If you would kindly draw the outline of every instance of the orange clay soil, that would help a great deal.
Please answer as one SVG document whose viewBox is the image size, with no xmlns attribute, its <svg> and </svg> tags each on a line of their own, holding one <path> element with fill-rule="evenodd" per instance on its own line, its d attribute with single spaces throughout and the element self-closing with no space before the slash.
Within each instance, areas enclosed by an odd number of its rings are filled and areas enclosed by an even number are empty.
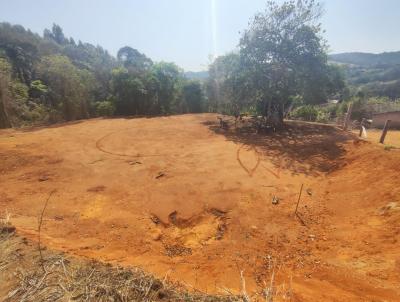
<svg viewBox="0 0 400 302">
<path fill-rule="evenodd" d="M 302 123 L 288 123 L 286 130 L 275 134 L 256 134 L 243 128 L 239 131 L 219 129 L 215 114 L 202 114 L 165 117 L 128 119 L 97 119 L 32 130 L 4 130 L 0 132 L 0 210 L 12 214 L 11 221 L 23 236 L 37 241 L 38 217 L 50 192 L 56 189 L 45 212 L 42 229 L 42 241 L 47 247 L 116 264 L 138 266 L 162 278 L 168 278 L 209 293 L 240 292 L 240 270 L 244 275 L 248 293 L 260 291 L 270 280 L 273 271 L 275 276 L 274 282 L 281 292 L 290 291 L 294 301 L 399 301 L 400 293 L 400 153 L 397 149 L 388 151 L 374 143 L 359 141 L 353 136 L 331 127 Z M 301 185 L 304 184 L 298 218 L 293 215 Z"/>
</svg>

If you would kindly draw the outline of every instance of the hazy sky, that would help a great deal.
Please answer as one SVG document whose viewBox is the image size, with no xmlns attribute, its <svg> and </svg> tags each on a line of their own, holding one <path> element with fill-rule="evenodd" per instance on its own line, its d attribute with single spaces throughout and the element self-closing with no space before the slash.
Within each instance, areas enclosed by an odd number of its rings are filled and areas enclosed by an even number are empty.
<svg viewBox="0 0 400 302">
<path fill-rule="evenodd" d="M 115 55 L 119 48 L 126 45 L 136 48 L 154 60 L 174 61 L 186 70 L 199 70 L 206 69 L 210 56 L 223 54 L 232 50 L 237 46 L 240 36 L 239 32 L 246 28 L 250 19 L 256 12 L 264 9 L 266 0 L 34 0 L 0 0 L 0 22 L 5 21 L 23 26 L 41 34 L 45 28 L 51 28 L 53 22 L 63 27 L 65 35 L 81 41 L 101 45 Z M 378 52 L 400 50 L 400 0 L 323 0 L 326 11 L 321 23 L 326 31 L 325 36 L 329 43 L 332 52 L 362 51 L 367 52 Z"/>
</svg>

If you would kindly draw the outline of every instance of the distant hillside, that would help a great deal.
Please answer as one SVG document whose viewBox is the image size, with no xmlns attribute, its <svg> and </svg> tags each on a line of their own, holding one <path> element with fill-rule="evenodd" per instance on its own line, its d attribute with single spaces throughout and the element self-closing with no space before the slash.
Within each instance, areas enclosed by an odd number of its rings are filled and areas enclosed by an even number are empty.
<svg viewBox="0 0 400 302">
<path fill-rule="evenodd" d="M 350 86 L 357 90 L 361 90 L 366 94 L 370 96 L 386 96 L 393 99 L 396 98 L 400 98 L 400 51 L 396 52 L 387 52 L 379 54 L 365 53 L 346 53 L 330 55 L 329 60 L 333 63 L 340 64 L 343 68 L 348 82 Z"/>
<path fill-rule="evenodd" d="M 390 65 L 396 65 L 400 64 L 400 51 L 395 52 L 387 52 L 379 54 L 357 52 L 336 54 L 330 55 L 329 58 L 332 61 L 340 63 L 357 65 L 362 66 L 367 66 Z"/>
<path fill-rule="evenodd" d="M 208 71 L 201 71 L 197 72 L 187 71 L 189 72 L 185 72 L 185 76 L 189 79 L 199 80 L 203 80 L 209 77 Z"/>
</svg>

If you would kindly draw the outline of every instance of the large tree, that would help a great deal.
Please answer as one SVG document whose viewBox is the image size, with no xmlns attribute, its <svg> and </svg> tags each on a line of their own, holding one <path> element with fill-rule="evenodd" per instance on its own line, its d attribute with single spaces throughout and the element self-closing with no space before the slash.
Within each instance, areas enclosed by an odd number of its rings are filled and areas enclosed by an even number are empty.
<svg viewBox="0 0 400 302">
<path fill-rule="evenodd" d="M 204 98 L 205 100 L 204 94 L 201 83 L 200 82 L 195 80 L 191 80 L 183 84 L 182 92 L 184 101 L 188 112 L 193 113 L 199 113 L 204 111 Z"/>
<path fill-rule="evenodd" d="M 156 111 L 162 114 L 166 114 L 172 113 L 173 110 L 177 110 L 181 107 L 178 103 L 179 99 L 178 100 L 180 85 L 183 77 L 182 75 L 182 71 L 176 64 L 167 62 L 160 62 L 153 65 L 151 69 L 152 75 L 157 79 L 159 84 L 158 97 L 158 102 L 156 105 Z"/>
<path fill-rule="evenodd" d="M 147 93 L 146 88 L 141 78 L 136 75 L 131 73 L 124 67 L 121 67 L 114 70 L 113 71 L 112 81 L 113 93 L 115 97 L 116 113 L 119 115 L 132 115 L 145 114 L 146 100 L 145 96 Z"/>
<path fill-rule="evenodd" d="M 153 64 L 152 60 L 150 59 L 145 55 L 141 53 L 137 50 L 128 46 L 127 46 L 120 48 L 117 54 L 117 58 L 124 66 L 126 68 L 132 72 L 139 74 L 140 73 L 147 71 Z"/>
<path fill-rule="evenodd" d="M 208 98 L 208 106 L 210 111 L 217 111 L 229 114 L 237 114 L 244 110 L 248 110 L 251 105 L 251 101 L 253 98 L 253 91 L 251 88 L 251 75 L 248 70 L 244 67 L 242 57 L 236 53 L 232 53 L 216 58 L 209 68 L 209 77 L 206 83 L 206 90 Z"/>
<path fill-rule="evenodd" d="M 53 24 L 52 29 L 51 31 L 47 29 L 44 30 L 44 34 L 43 35 L 45 39 L 51 40 L 60 45 L 68 44 L 70 41 L 65 36 L 62 29 L 59 25 L 55 24 Z"/>
<path fill-rule="evenodd" d="M 321 35 L 321 27 L 318 22 L 322 11 L 320 4 L 312 0 L 290 0 L 282 3 L 268 2 L 266 10 L 254 17 L 249 29 L 245 31 L 240 41 L 240 51 L 245 67 L 249 72 L 258 105 L 264 115 L 268 117 L 276 113 L 279 120 L 283 122 L 284 112 L 289 106 L 293 97 L 302 97 L 306 103 L 316 103 L 326 101 L 327 94 L 332 92 L 332 83 L 329 76 L 330 68 L 327 61 L 327 48 L 324 40 Z"/>
</svg>

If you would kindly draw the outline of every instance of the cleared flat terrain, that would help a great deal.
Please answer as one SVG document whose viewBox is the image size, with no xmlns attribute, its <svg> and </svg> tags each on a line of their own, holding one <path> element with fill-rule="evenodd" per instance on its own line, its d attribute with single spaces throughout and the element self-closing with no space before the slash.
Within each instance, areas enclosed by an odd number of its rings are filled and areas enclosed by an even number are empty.
<svg viewBox="0 0 400 302">
<path fill-rule="evenodd" d="M 56 190 L 50 200 L 44 216 L 42 239 L 47 247 L 79 256 L 93 258 L 117 264 L 139 266 L 152 273 L 203 291 L 215 293 L 240 291 L 240 270 L 244 275 L 248 292 L 257 291 L 269 284 L 272 271 L 282 293 L 290 291 L 295 301 L 397 301 L 400 294 L 400 251 L 399 247 L 400 221 L 400 153 L 396 150 L 387 151 L 375 144 L 356 140 L 353 136 L 327 126 L 289 123 L 285 132 L 258 135 L 251 131 L 221 130 L 216 115 L 202 114 L 164 117 L 128 119 L 97 119 L 25 131 L 6 130 L 0 131 L 0 215 L 7 210 L 19 233 L 33 240 L 37 239 L 38 217 L 50 192 Z M 300 219 L 293 215 L 302 183 L 304 187 L 299 208 Z M 278 204 L 273 204 L 274 197 L 279 199 Z"/>
</svg>

